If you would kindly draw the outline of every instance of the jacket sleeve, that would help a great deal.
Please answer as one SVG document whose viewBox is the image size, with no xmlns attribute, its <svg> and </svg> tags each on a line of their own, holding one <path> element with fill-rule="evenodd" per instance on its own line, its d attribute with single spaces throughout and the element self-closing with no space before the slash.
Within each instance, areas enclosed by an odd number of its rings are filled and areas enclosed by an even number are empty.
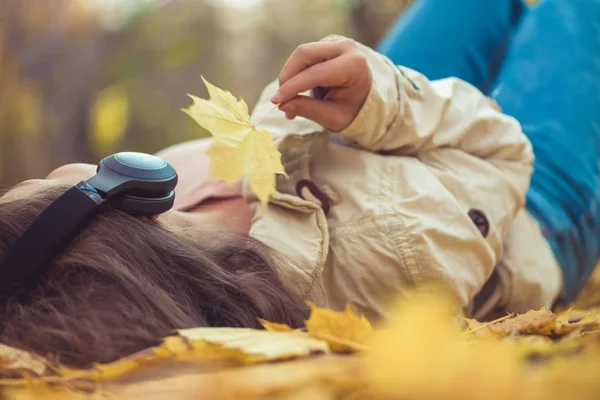
<svg viewBox="0 0 600 400">
<path fill-rule="evenodd" d="M 399 185 L 400 189 L 411 186 L 411 191 L 397 194 L 403 199 L 421 197 L 424 201 L 401 200 L 406 228 L 405 232 L 414 263 L 405 267 L 419 271 L 422 279 L 440 279 L 450 284 L 464 306 L 473 306 L 472 300 L 488 279 L 503 256 L 503 243 L 516 215 L 523 209 L 532 171 L 533 155 L 531 144 L 515 119 L 502 113 L 496 104 L 471 85 L 458 79 L 452 78 L 431 82 L 420 73 L 394 64 L 385 57 L 361 45 L 373 72 L 373 86 L 356 119 L 346 128 L 338 133 L 359 147 L 370 151 L 419 159 L 431 174 L 423 173 L 398 176 L 404 182 Z M 487 227 L 483 236 L 477 231 L 474 217 L 483 214 Z"/>
<path fill-rule="evenodd" d="M 367 150 L 397 155 L 420 156 L 432 150 L 447 148 L 457 149 L 493 164 L 514 186 L 523 196 L 528 188 L 533 160 L 533 154 L 530 142 L 522 132 L 520 124 L 513 118 L 502 113 L 496 103 L 491 100 L 470 84 L 457 78 L 449 78 L 432 82 L 423 75 L 411 69 L 395 65 L 384 56 L 360 44 L 361 50 L 367 59 L 373 73 L 373 85 L 362 108 L 352 123 L 343 130 L 336 133 Z"/>
</svg>

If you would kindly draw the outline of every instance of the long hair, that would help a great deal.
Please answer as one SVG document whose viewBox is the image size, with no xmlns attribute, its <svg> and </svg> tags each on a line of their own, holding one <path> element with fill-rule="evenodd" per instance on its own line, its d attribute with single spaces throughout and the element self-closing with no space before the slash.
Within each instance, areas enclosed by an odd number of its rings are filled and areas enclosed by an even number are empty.
<svg viewBox="0 0 600 400">
<path fill-rule="evenodd" d="M 21 299 L 12 301 L 0 314 L 0 342 L 43 355 L 52 355 L 64 364 L 83 368 L 97 362 L 108 362 L 157 344 L 174 329 L 205 326 L 260 327 L 257 318 L 286 323 L 294 327 L 302 326 L 308 311 L 301 298 L 286 289 L 275 272 L 276 257 L 268 247 L 249 237 L 223 233 L 207 232 L 205 240 L 194 240 L 181 232 L 175 232 L 151 219 L 135 217 L 107 207 L 80 233 L 67 249 L 55 258 L 36 286 Z M 0 260 L 4 259 L 7 252 L 38 214 L 68 188 L 58 187 L 35 194 L 27 199 L 0 203 Z"/>
</svg>

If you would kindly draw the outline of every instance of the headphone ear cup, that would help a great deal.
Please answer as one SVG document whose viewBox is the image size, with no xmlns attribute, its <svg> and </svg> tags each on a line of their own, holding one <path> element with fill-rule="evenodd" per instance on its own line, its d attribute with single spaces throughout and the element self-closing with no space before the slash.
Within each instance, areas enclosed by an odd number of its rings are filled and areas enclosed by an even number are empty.
<svg viewBox="0 0 600 400">
<path fill-rule="evenodd" d="M 174 191 L 171 191 L 168 196 L 159 198 L 140 197 L 138 196 L 124 194 L 114 199 L 110 202 L 111 206 L 132 215 L 143 216 L 152 216 L 164 213 L 172 208 L 174 203 L 175 197 Z"/>
</svg>

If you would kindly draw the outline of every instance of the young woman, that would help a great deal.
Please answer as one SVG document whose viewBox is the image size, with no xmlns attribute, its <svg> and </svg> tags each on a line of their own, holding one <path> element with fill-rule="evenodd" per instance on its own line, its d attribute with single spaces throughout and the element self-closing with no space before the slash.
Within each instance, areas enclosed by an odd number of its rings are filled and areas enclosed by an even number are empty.
<svg viewBox="0 0 600 400">
<path fill-rule="evenodd" d="M 275 102 L 281 106 L 259 124 L 275 136 L 289 179 L 277 178 L 277 192 L 263 209 L 243 182 L 230 186 L 209 180 L 209 161 L 203 153 L 211 143 L 207 140 L 178 145 L 159 153 L 180 173 L 175 208 L 154 218 L 137 217 L 113 207 L 105 207 L 87 224 L 24 294 L 10 299 L 2 308 L 0 342 L 45 354 L 54 353 L 64 362 L 78 366 L 109 361 L 155 344 L 173 329 L 198 326 L 257 326 L 256 317 L 300 326 L 307 314 L 304 298 L 338 310 L 348 303 L 374 321 L 385 315 L 388 298 L 430 280 L 444 281 L 468 314 L 483 318 L 496 310 L 521 311 L 572 299 L 598 260 L 600 243 L 599 226 L 598 152 L 600 138 L 597 95 L 580 100 L 587 93 L 599 93 L 598 26 L 588 17 L 599 13 L 600 2 L 540 1 L 513 32 L 513 22 L 524 10 L 517 1 L 453 3 L 427 0 L 417 2 L 382 46 L 394 61 L 344 37 L 333 36 L 298 47 L 283 67 L 278 80 L 266 88 L 253 114 L 262 116 Z M 42 180 L 27 181 L 14 187 L 0 199 L 0 259 L 4 259 L 37 216 L 73 185 L 94 175 L 95 167 L 81 164 L 61 167 Z M 490 75 L 506 40 L 514 36 L 497 76 Z M 496 103 L 469 83 L 494 90 Z M 427 78 L 462 77 L 431 81 Z M 418 65 L 425 75 L 409 67 Z"/>
</svg>

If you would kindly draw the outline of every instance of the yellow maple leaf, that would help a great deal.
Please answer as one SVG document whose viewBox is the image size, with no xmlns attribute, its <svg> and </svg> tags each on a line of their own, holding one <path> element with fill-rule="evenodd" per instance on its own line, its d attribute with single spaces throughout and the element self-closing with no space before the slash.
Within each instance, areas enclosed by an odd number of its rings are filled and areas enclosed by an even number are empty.
<svg viewBox="0 0 600 400">
<path fill-rule="evenodd" d="M 247 105 L 242 99 L 238 99 L 229 92 L 221 89 L 211 84 L 202 77 L 210 96 L 210 101 L 190 95 L 193 101 L 192 105 L 183 111 L 192 117 L 196 122 L 213 135 L 214 141 L 207 153 L 211 160 L 212 177 L 231 184 L 243 177 L 247 177 L 251 188 L 263 205 L 267 203 L 269 196 L 275 192 L 275 174 L 281 174 L 287 176 L 281 161 L 281 155 L 272 140 L 270 133 L 263 129 L 259 129 L 251 123 Z"/>
<path fill-rule="evenodd" d="M 85 370 L 74 369 L 64 366 L 58 366 L 55 371 L 66 380 L 76 378 L 83 378 L 97 382 L 118 380 L 129 376 L 138 374 L 145 369 L 154 366 L 158 361 L 166 366 L 174 365 L 178 362 L 205 364 L 218 361 L 220 365 L 237 366 L 242 365 L 245 360 L 245 355 L 241 350 L 227 348 L 203 341 L 189 341 L 181 336 L 171 336 L 164 338 L 160 346 L 149 348 L 106 364 L 95 364 L 92 368 Z"/>
<path fill-rule="evenodd" d="M 329 348 L 326 342 L 311 337 L 301 332 L 277 332 L 245 328 L 192 328 L 178 331 L 179 335 L 185 338 L 191 343 L 199 341 L 218 345 L 227 350 L 239 350 L 244 354 L 243 361 L 249 363 L 279 360 L 302 357 L 317 353 L 329 353 Z"/>
<path fill-rule="evenodd" d="M 511 334 L 528 334 L 549 335 L 553 335 L 556 325 L 556 315 L 550 311 L 544 308 L 537 310 L 531 310 L 523 314 L 519 314 L 512 318 L 503 321 L 497 324 L 490 325 L 490 330 L 500 336 Z"/>
<path fill-rule="evenodd" d="M 291 327 L 286 324 L 276 323 L 272 322 L 259 318 L 258 320 L 263 327 L 268 331 L 275 332 L 289 332 L 294 330 Z"/>
<path fill-rule="evenodd" d="M 493 336 L 502 337 L 507 335 L 509 333 L 500 333 L 492 331 L 490 327 L 501 322 L 514 317 L 514 314 L 509 314 L 494 320 L 487 322 L 480 322 L 474 319 L 466 318 L 463 317 L 462 320 L 466 323 L 467 327 L 462 333 L 463 336 L 477 337 L 481 338 Z"/>
<path fill-rule="evenodd" d="M 600 330 L 600 310 L 585 310 L 569 309 L 564 312 L 557 315 L 556 322 L 556 327 L 554 331 L 554 335 L 561 336 L 568 335 L 572 337 L 575 336 L 580 336 L 586 333 L 596 332 Z"/>
<path fill-rule="evenodd" d="M 362 350 L 366 349 L 365 344 L 373 334 L 373 329 L 370 323 L 363 315 L 359 317 L 354 314 L 348 304 L 344 312 L 339 312 L 327 309 L 323 309 L 318 307 L 312 303 L 308 302 L 311 309 L 311 313 L 310 317 L 306 322 L 306 326 L 308 333 L 315 337 L 327 341 L 331 350 L 335 352 L 344 352 Z"/>
</svg>

